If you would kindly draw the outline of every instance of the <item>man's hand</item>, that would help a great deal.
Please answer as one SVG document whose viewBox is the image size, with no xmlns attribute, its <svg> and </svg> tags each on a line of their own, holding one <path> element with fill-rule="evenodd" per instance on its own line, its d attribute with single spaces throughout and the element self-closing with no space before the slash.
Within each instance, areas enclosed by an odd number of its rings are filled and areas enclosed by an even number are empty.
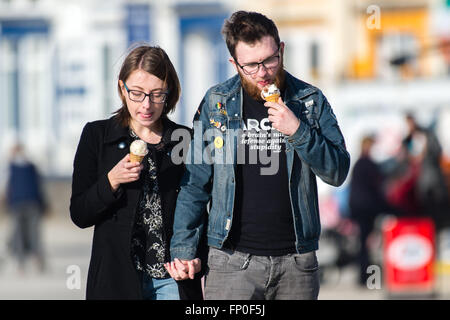
<svg viewBox="0 0 450 320">
<path fill-rule="evenodd" d="M 288 136 L 292 135 L 296 132 L 300 125 L 300 121 L 295 115 L 284 103 L 280 97 L 277 102 L 265 102 L 264 105 L 269 108 L 268 111 L 269 116 L 268 119 L 272 124 L 272 127 L 284 134 Z"/>
<path fill-rule="evenodd" d="M 164 264 L 166 269 L 169 273 L 172 278 L 178 281 L 179 280 L 194 279 L 196 273 L 198 273 L 201 269 L 201 260 L 197 258 L 192 260 L 182 260 L 175 258 L 174 261 Z"/>
</svg>

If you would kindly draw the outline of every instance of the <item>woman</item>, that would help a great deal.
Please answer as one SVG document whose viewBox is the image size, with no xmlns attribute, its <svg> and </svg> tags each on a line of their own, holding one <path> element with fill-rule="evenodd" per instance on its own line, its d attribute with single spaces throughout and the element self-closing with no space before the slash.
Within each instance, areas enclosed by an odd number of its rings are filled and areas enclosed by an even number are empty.
<svg viewBox="0 0 450 320">
<path fill-rule="evenodd" d="M 81 228 L 95 226 L 91 259 L 87 283 L 87 299 L 194 299 L 202 298 L 200 279 L 176 282 L 168 275 L 163 263 L 170 261 L 169 251 L 172 232 L 173 216 L 180 180 L 184 172 L 184 166 L 174 164 L 171 160 L 170 151 L 180 141 L 171 141 L 173 130 L 189 130 L 167 119 L 167 114 L 174 110 L 180 95 L 180 84 L 175 70 L 168 56 L 160 47 L 140 46 L 132 51 L 126 58 L 119 73 L 118 89 L 123 105 L 111 118 L 88 123 L 83 130 L 75 157 L 70 211 L 73 222 Z M 145 141 L 149 151 L 142 162 L 130 162 L 129 146 L 136 138 Z"/>
</svg>

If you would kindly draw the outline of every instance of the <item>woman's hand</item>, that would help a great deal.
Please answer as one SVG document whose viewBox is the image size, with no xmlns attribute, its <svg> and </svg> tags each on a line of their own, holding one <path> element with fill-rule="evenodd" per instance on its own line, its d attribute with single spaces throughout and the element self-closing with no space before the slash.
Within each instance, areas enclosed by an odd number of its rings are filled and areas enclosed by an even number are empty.
<svg viewBox="0 0 450 320">
<path fill-rule="evenodd" d="M 198 258 L 191 260 L 182 260 L 175 258 L 174 261 L 170 262 L 164 264 L 165 268 L 173 279 L 179 281 L 179 280 L 194 279 L 196 273 L 201 272 L 201 260 Z"/>
<path fill-rule="evenodd" d="M 144 166 L 137 162 L 131 163 L 129 157 L 128 153 L 123 159 L 116 164 L 111 170 L 108 174 L 108 178 L 113 192 L 117 191 L 117 190 L 121 184 L 136 181 L 139 179 L 140 173 Z"/>
</svg>

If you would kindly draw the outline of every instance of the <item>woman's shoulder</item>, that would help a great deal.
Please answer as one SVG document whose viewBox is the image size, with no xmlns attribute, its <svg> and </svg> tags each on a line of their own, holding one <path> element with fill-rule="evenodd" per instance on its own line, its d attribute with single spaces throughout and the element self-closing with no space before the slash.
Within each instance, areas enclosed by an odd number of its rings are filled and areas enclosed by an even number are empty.
<svg viewBox="0 0 450 320">
<path fill-rule="evenodd" d="M 116 125 L 117 119 L 116 121 L 115 117 L 113 117 L 106 119 L 102 119 L 91 121 L 86 123 L 85 127 L 89 128 L 93 130 L 98 129 L 104 129 L 112 125 Z"/>
<path fill-rule="evenodd" d="M 108 119 L 103 119 L 91 121 L 86 123 L 82 131 L 81 138 L 85 140 L 89 140 L 90 144 L 95 142 L 90 140 L 100 141 L 111 141 L 116 140 L 121 137 L 124 133 L 122 132 L 127 132 L 126 129 L 122 128 L 114 116 Z"/>
</svg>

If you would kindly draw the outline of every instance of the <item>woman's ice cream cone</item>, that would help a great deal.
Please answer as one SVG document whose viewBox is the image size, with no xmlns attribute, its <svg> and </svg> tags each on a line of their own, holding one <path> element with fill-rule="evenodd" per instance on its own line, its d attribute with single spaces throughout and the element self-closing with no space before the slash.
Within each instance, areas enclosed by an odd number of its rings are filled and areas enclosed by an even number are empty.
<svg viewBox="0 0 450 320">
<path fill-rule="evenodd" d="M 138 162 L 140 163 L 148 152 L 147 145 L 146 141 L 141 140 L 137 140 L 133 141 L 130 146 L 130 162 Z"/>
</svg>

